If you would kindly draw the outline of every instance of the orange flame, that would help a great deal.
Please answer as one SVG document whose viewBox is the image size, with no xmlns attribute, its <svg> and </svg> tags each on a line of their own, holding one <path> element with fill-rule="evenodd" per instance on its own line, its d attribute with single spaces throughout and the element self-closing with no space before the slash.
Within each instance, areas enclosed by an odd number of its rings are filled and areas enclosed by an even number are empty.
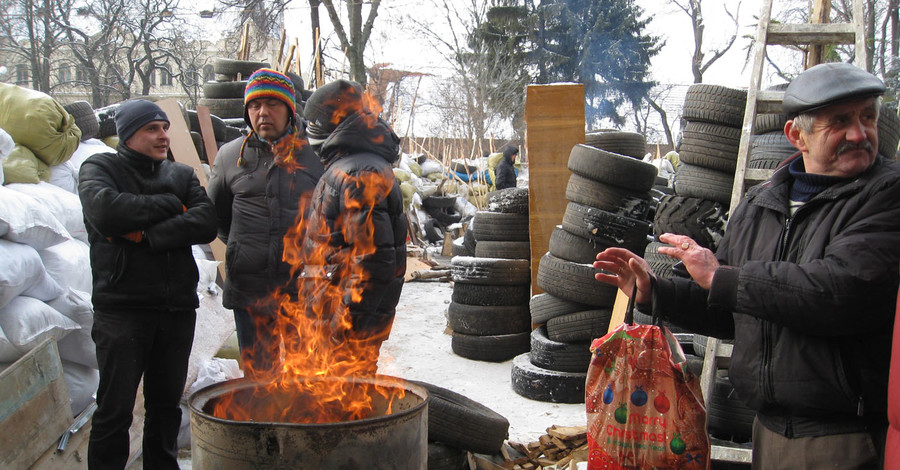
<svg viewBox="0 0 900 470">
<path fill-rule="evenodd" d="M 391 403 L 406 393 L 399 381 L 389 386 L 356 387 L 351 380 L 316 380 L 322 377 L 347 378 L 376 375 L 380 345 L 389 333 L 390 323 L 381 331 L 355 331 L 350 306 L 361 301 L 370 276 L 361 262 L 376 252 L 372 209 L 387 197 L 393 186 L 393 172 L 370 172 L 357 175 L 344 174 L 334 175 L 348 189 L 342 194 L 323 194 L 320 207 L 313 207 L 309 216 L 305 216 L 310 199 L 302 200 L 297 222 L 284 237 L 284 261 L 291 265 L 294 282 L 252 307 L 275 316 L 275 328 L 259 326 L 260 335 L 274 335 L 281 338 L 279 351 L 268 351 L 268 357 L 280 358 L 262 370 L 253 370 L 251 364 L 244 364 L 245 374 L 266 384 L 254 391 L 252 399 L 233 400 L 225 397 L 215 404 L 212 414 L 218 418 L 247 421 L 321 423 L 363 419 L 373 414 L 373 397 L 379 395 Z M 338 214 L 313 214 L 316 210 L 339 206 Z M 392 413 L 389 405 L 384 414 Z"/>
</svg>

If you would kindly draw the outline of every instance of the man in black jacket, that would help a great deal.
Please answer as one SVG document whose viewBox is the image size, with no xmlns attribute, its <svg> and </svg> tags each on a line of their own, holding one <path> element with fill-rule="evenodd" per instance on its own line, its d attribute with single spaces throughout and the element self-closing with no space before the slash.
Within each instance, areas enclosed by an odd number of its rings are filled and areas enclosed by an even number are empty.
<svg viewBox="0 0 900 470">
<path fill-rule="evenodd" d="M 596 274 L 598 281 L 614 284 L 629 294 L 636 285 L 636 302 L 664 319 L 703 334 L 735 340 L 729 375 L 738 397 L 758 413 L 753 428 L 753 469 L 830 468 L 879 468 L 886 429 L 886 397 L 891 333 L 898 283 L 897 261 L 900 257 L 900 168 L 877 154 L 877 125 L 884 85 L 878 78 L 850 64 L 830 63 L 816 66 L 798 75 L 786 89 L 782 110 L 793 117 L 785 126 L 785 135 L 800 152 L 784 162 L 769 181 L 751 188 L 731 215 L 724 236 L 715 254 L 683 235 L 663 234 L 660 240 L 671 245 L 658 251 L 683 261 L 692 279 L 654 278 L 645 260 L 620 248 L 610 248 L 599 254 L 594 266 L 611 274 Z"/>
<path fill-rule="evenodd" d="M 514 165 L 515 159 L 519 152 L 517 146 L 507 145 L 502 152 L 502 158 L 496 168 L 495 173 L 496 180 L 495 183 L 495 189 L 498 190 L 516 187 L 516 174 Z"/>
<path fill-rule="evenodd" d="M 349 340 L 366 342 L 368 350 L 361 369 L 366 373 L 375 373 L 380 344 L 388 338 L 404 281 L 406 262 L 407 225 L 399 186 L 391 167 L 399 158 L 399 138 L 368 104 L 367 97 L 359 84 L 345 80 L 337 80 L 317 89 L 307 101 L 304 114 L 309 122 L 307 132 L 310 143 L 319 155 L 327 170 L 314 191 L 306 239 L 301 248 L 307 278 L 301 281 L 301 297 L 315 298 L 319 291 L 315 286 L 325 275 L 341 297 L 335 308 L 323 313 L 334 317 L 321 319 L 337 326 L 335 334 Z M 347 331 L 341 326 L 350 323 Z M 312 303 L 323 302 L 319 297 Z"/>
<path fill-rule="evenodd" d="M 80 168 L 78 188 L 89 238 L 93 288 L 94 323 L 92 333 L 96 346 L 100 377 L 97 399 L 98 408 L 93 418 L 88 450 L 88 465 L 91 470 L 124 468 L 129 454 L 129 433 L 137 388 L 142 377 L 146 413 L 143 438 L 144 468 L 177 470 L 177 437 L 181 422 L 180 402 L 184 389 L 196 318 L 198 272 L 191 245 L 211 242 L 215 236 L 215 214 L 212 204 L 191 167 L 167 160 L 169 144 L 167 115 L 156 105 L 148 101 L 132 100 L 118 106 L 115 119 L 119 142 L 116 153 L 97 154 L 86 160 Z"/>
<path fill-rule="evenodd" d="M 290 267 L 283 259 L 283 237 L 296 223 L 301 207 L 308 207 L 308 199 L 325 169 L 306 141 L 305 124 L 296 113 L 295 91 L 290 78 L 274 70 L 260 69 L 249 76 L 245 91 L 245 120 L 252 130 L 249 136 L 224 144 L 217 155 L 208 186 L 208 192 L 216 208 L 218 236 L 226 245 L 226 272 L 223 305 L 233 310 L 244 373 L 249 376 L 277 372 L 281 341 L 274 324 L 277 315 L 264 299 L 286 285 L 290 277 Z"/>
</svg>

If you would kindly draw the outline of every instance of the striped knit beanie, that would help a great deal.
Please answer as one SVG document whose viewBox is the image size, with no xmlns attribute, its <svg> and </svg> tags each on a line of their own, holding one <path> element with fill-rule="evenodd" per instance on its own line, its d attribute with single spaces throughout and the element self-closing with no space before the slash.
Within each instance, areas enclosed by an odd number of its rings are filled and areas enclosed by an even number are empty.
<svg viewBox="0 0 900 470">
<path fill-rule="evenodd" d="M 293 120 L 296 109 L 295 92 L 292 81 L 285 75 L 274 70 L 262 68 L 256 71 L 249 77 L 245 88 L 244 99 L 245 110 L 244 115 L 244 119 L 247 124 L 251 125 L 246 107 L 249 102 L 256 99 L 270 98 L 277 99 L 285 103 L 290 110 L 289 119 Z"/>
</svg>

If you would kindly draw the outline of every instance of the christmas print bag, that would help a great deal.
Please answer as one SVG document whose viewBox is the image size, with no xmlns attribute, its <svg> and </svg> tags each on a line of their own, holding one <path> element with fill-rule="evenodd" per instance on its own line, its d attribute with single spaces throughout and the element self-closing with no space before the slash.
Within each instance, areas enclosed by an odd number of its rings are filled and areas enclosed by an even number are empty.
<svg viewBox="0 0 900 470">
<path fill-rule="evenodd" d="M 592 358 L 586 380 L 586 402 L 589 455 L 589 470 L 610 469 L 709 469 L 710 440 L 706 430 L 706 410 L 697 376 L 688 370 L 683 351 L 670 331 L 662 326 L 624 323 L 591 344 Z"/>
</svg>

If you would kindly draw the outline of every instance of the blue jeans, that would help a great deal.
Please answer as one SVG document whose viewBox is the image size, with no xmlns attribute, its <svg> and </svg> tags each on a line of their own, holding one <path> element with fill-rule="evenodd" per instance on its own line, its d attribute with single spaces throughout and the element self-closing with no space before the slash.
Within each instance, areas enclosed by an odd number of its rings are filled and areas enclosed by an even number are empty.
<svg viewBox="0 0 900 470">
<path fill-rule="evenodd" d="M 137 390 L 142 377 L 144 381 L 143 390 L 146 411 L 142 444 L 144 468 L 178 470 L 177 455 L 177 438 L 181 422 L 180 400 L 183 394 L 194 333 L 196 314 L 194 310 L 174 311 L 95 311 L 92 337 L 96 345 L 100 377 L 97 399 L 98 407 L 93 418 L 88 450 L 88 466 L 90 470 L 124 469 L 129 455 L 130 431 Z"/>
</svg>

